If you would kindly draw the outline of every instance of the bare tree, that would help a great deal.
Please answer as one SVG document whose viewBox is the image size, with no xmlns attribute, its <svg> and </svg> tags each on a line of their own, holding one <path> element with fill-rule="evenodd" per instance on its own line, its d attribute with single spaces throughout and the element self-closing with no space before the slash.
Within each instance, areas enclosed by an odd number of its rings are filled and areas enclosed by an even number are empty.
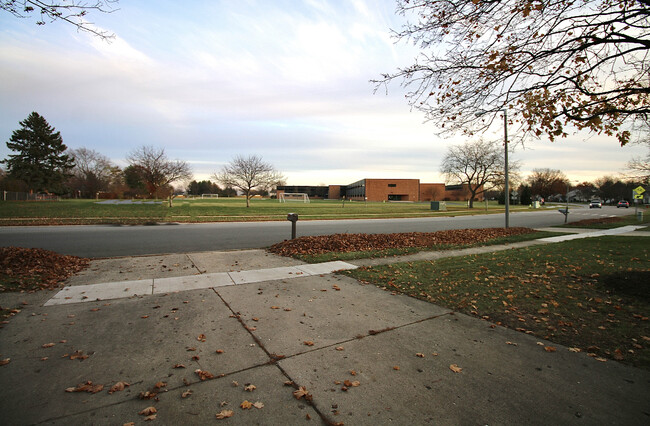
<svg viewBox="0 0 650 426">
<path fill-rule="evenodd" d="M 260 156 L 256 155 L 251 155 L 247 157 L 236 156 L 231 162 L 224 166 L 220 172 L 214 174 L 214 178 L 225 186 L 237 188 L 244 192 L 246 199 L 246 206 L 250 208 L 250 199 L 252 198 L 254 190 L 269 190 L 283 180 L 284 176 L 274 169 L 272 165 L 264 162 Z"/>
<path fill-rule="evenodd" d="M 104 13 L 111 13 L 115 11 L 113 7 L 120 0 L 96 0 L 90 4 L 84 1 L 74 0 L 48 1 L 42 0 L 0 0 L 0 9 L 10 13 L 19 18 L 27 18 L 35 12 L 40 13 L 40 18 L 36 22 L 37 25 L 44 25 L 49 21 L 50 23 L 60 20 L 72 25 L 76 27 L 78 31 L 88 32 L 104 40 L 108 40 L 114 38 L 114 34 L 102 30 L 94 27 L 93 23 L 87 21 L 88 13 L 94 11 Z"/>
<path fill-rule="evenodd" d="M 546 136 L 551 140 L 568 135 L 569 127 L 615 136 L 622 146 L 630 140 L 632 125 L 640 120 L 645 121 L 650 113 L 650 94 L 648 56 L 650 45 L 650 0 L 520 0 L 486 1 L 470 0 L 398 0 L 398 12 L 408 17 L 410 22 L 394 35 L 399 39 L 411 41 L 424 51 L 413 64 L 372 81 L 379 87 L 397 79 L 409 90 L 407 97 L 411 106 L 425 113 L 426 117 L 446 131 L 462 131 L 470 134 L 488 127 L 500 111 L 507 110 L 512 125 L 518 125 L 522 135 Z M 480 110 L 490 112 L 482 118 L 475 116 Z"/>
<path fill-rule="evenodd" d="M 179 181 L 189 181 L 193 175 L 190 167 L 185 161 L 168 159 L 163 148 L 156 148 L 152 146 L 142 146 L 130 153 L 127 159 L 131 166 L 140 173 L 140 177 L 146 186 L 150 196 L 158 196 L 162 190 L 166 189 L 173 183 Z M 173 194 L 169 194 L 170 206 Z"/>
<path fill-rule="evenodd" d="M 498 143 L 481 140 L 466 142 L 460 145 L 450 147 L 442 160 L 441 171 L 446 177 L 447 182 L 455 181 L 462 184 L 466 184 L 470 195 L 470 208 L 473 208 L 473 200 L 479 195 L 501 184 L 504 179 L 504 155 Z M 510 168 L 516 169 L 518 164 L 511 162 Z"/>
<path fill-rule="evenodd" d="M 548 199 L 549 196 L 559 194 L 565 194 L 566 192 L 569 181 L 565 174 L 559 170 L 544 168 L 537 169 L 534 169 L 532 173 L 528 178 L 528 182 L 531 187 L 532 194 Z"/>
<path fill-rule="evenodd" d="M 92 197 L 99 191 L 106 190 L 110 184 L 111 178 L 111 169 L 113 166 L 108 158 L 94 150 L 82 147 L 77 149 L 70 150 L 68 154 L 73 158 L 75 165 L 71 172 L 73 175 L 69 183 L 72 190 L 81 192 L 82 196 L 88 197 Z"/>
</svg>

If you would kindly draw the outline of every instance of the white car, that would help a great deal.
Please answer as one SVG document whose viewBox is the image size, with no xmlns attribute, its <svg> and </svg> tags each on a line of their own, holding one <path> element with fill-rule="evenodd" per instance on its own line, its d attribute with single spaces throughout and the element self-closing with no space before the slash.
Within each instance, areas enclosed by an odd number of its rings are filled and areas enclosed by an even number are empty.
<svg viewBox="0 0 650 426">
<path fill-rule="evenodd" d="M 602 202 L 599 200 L 591 200 L 589 206 L 590 210 L 592 208 L 602 208 Z"/>
</svg>

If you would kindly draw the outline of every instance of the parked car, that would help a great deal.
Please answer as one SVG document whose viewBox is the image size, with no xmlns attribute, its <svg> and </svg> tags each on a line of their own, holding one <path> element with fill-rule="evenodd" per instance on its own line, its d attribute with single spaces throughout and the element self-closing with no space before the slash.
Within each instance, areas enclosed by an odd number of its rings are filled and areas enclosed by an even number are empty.
<svg viewBox="0 0 650 426">
<path fill-rule="evenodd" d="M 596 200 L 591 200 L 589 206 L 590 210 L 592 208 L 602 208 L 602 203 L 600 200 L 594 199 Z"/>
<path fill-rule="evenodd" d="M 629 208 L 629 202 L 625 200 L 620 200 L 617 205 L 617 208 L 622 208 L 620 207 Z"/>
</svg>

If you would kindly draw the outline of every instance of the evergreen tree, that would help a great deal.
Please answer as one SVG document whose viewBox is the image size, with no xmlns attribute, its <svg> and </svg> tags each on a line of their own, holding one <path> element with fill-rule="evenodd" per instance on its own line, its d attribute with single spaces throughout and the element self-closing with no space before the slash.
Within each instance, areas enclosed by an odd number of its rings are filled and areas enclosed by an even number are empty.
<svg viewBox="0 0 650 426">
<path fill-rule="evenodd" d="M 64 182 L 70 175 L 69 171 L 74 167 L 74 161 L 70 156 L 65 154 L 67 147 L 63 143 L 61 135 L 41 116 L 33 111 L 27 118 L 19 123 L 23 127 L 14 131 L 10 139 L 6 144 L 10 150 L 17 152 L 17 154 L 10 154 L 8 159 L 2 161 L 7 165 L 7 172 L 10 177 L 24 181 L 30 190 L 64 193 Z"/>
</svg>

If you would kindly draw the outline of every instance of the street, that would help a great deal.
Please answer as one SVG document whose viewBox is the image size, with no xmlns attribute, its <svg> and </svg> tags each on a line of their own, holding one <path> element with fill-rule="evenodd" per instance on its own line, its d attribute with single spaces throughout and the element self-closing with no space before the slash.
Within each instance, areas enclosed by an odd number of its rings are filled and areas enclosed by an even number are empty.
<svg viewBox="0 0 650 426">
<path fill-rule="evenodd" d="M 12 246 L 42 248 L 65 254 L 94 258 L 223 250 L 246 249 L 266 247 L 291 237 L 291 224 L 288 222 L 249 222 L 190 224 L 164 224 L 145 226 L 117 226 L 111 225 L 0 227 L 0 246 Z M 504 214 L 425 218 L 297 221 L 297 236 L 324 235 L 339 233 L 374 233 L 429 232 L 452 229 L 504 227 Z M 515 227 L 521 226 L 534 228 L 562 225 L 565 217 L 554 208 L 530 212 L 510 213 L 510 226 Z M 570 208 L 569 222 L 592 218 L 633 214 L 634 210 L 606 206 L 601 209 L 590 209 L 584 206 Z"/>
</svg>

